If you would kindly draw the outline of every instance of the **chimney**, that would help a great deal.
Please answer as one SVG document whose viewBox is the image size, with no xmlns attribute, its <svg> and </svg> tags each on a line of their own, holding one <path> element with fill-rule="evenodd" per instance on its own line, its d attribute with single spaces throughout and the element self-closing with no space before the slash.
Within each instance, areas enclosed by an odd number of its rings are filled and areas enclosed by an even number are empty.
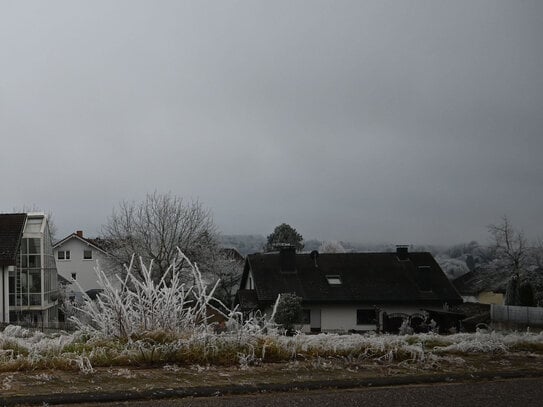
<svg viewBox="0 0 543 407">
<path fill-rule="evenodd" d="M 313 259 L 315 267 L 316 268 L 318 268 L 318 264 L 317 260 L 319 256 L 319 252 L 316 250 L 312 250 L 310 254 L 311 259 Z"/>
<path fill-rule="evenodd" d="M 408 245 L 397 245 L 396 248 L 396 252 L 397 256 L 400 261 L 404 261 L 409 260 Z"/>
<path fill-rule="evenodd" d="M 83 238 L 83 231 L 81 230 L 77 230 L 76 233 L 77 236 L 81 238 Z"/>
<path fill-rule="evenodd" d="M 279 255 L 280 271 L 284 273 L 292 273 L 296 272 L 296 251 L 295 246 L 287 244 L 276 245 L 279 249 Z"/>
</svg>

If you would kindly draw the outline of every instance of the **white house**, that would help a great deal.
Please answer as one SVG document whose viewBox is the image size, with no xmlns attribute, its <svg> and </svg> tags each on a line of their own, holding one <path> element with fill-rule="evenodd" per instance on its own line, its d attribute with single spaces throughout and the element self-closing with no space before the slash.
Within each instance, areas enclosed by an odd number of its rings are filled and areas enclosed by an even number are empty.
<svg viewBox="0 0 543 407">
<path fill-rule="evenodd" d="M 43 213 L 17 213 L 13 214 L 0 214 L 0 323 L 18 323 L 48 326 L 58 320 L 58 291 L 57 274 L 47 216 Z"/>
<path fill-rule="evenodd" d="M 85 238 L 82 231 L 78 230 L 56 243 L 53 248 L 59 275 L 70 281 L 76 281 L 85 292 L 98 289 L 97 278 L 95 271 L 96 264 L 103 265 L 107 256 L 107 252 L 102 248 L 96 240 Z M 75 284 L 71 284 L 67 289 L 67 295 L 80 298 L 81 295 L 79 287 Z"/>
</svg>

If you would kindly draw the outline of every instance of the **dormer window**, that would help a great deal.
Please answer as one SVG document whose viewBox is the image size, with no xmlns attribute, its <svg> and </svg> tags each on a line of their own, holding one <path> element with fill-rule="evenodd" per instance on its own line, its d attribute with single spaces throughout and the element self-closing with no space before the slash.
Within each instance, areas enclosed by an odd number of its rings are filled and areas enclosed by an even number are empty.
<svg viewBox="0 0 543 407">
<path fill-rule="evenodd" d="M 343 284 L 339 275 L 326 275 L 326 278 L 329 285 L 334 286 L 338 286 Z"/>
<path fill-rule="evenodd" d="M 397 245 L 396 248 L 396 254 L 399 262 L 409 261 L 409 255 L 408 246 L 406 245 Z"/>
<path fill-rule="evenodd" d="M 244 285 L 244 289 L 250 290 L 254 290 L 255 289 L 255 285 L 253 277 L 251 272 L 249 272 L 247 278 L 247 279 Z"/>
<path fill-rule="evenodd" d="M 419 287 L 420 291 L 428 292 L 432 292 L 432 280 L 431 273 L 432 275 L 432 270 L 430 266 L 418 266 L 417 273 L 417 283 Z"/>
</svg>

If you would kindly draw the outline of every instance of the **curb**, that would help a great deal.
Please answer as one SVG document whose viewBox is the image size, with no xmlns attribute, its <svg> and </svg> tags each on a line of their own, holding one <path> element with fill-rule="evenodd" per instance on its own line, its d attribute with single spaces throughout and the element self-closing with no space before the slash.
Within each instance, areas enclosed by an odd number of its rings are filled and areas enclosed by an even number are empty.
<svg viewBox="0 0 543 407">
<path fill-rule="evenodd" d="M 17 396 L 0 397 L 0 406 L 7 407 L 25 405 L 98 403 L 144 400 L 153 400 L 171 398 L 204 397 L 217 397 L 227 395 L 234 395 L 327 389 L 346 389 L 397 386 L 421 384 L 450 383 L 472 382 L 490 380 L 500 380 L 543 377 L 543 371 L 530 371 L 520 370 L 518 371 L 484 372 L 471 374 L 429 375 L 389 377 L 380 377 L 358 380 L 346 380 L 314 381 L 268 384 L 213 386 L 208 386 L 168 389 L 158 389 L 142 391 L 126 391 L 87 393 L 64 393 L 41 395 Z"/>
</svg>

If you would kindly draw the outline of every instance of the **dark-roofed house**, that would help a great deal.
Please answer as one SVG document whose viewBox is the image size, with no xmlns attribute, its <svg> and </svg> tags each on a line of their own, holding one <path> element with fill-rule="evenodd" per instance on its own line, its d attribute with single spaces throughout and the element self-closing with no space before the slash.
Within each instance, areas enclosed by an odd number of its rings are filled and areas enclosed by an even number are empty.
<svg viewBox="0 0 543 407">
<path fill-rule="evenodd" d="M 503 305 L 504 301 L 507 284 L 511 276 L 511 272 L 507 270 L 497 270 L 489 268 L 480 267 L 465 274 L 453 280 L 452 283 L 458 291 L 463 297 L 465 301 L 486 304 L 494 304 Z"/>
<path fill-rule="evenodd" d="M 303 331 L 334 331 L 338 332 L 376 330 L 395 331 L 403 319 L 411 317 L 421 319 L 425 310 L 445 311 L 447 305 L 462 304 L 462 299 L 430 253 L 424 252 L 408 252 L 407 248 L 401 246 L 396 252 L 376 253 L 362 253 L 298 254 L 291 248 L 284 248 L 280 252 L 255 254 L 247 256 L 237 300 L 242 311 L 248 313 L 258 310 L 269 314 L 278 295 L 282 293 L 294 293 L 302 298 L 304 312 Z"/>
<path fill-rule="evenodd" d="M 99 262 L 103 266 L 108 254 L 102 245 L 103 241 L 96 239 L 91 239 L 84 237 L 83 231 L 79 230 L 54 244 L 54 253 L 57 263 L 57 268 L 60 275 L 71 282 L 77 281 L 79 285 L 84 291 L 100 289 L 97 282 L 97 276 L 94 269 Z M 74 297 L 78 300 L 82 300 L 82 294 L 76 284 L 72 284 L 66 288 L 68 297 Z"/>
<path fill-rule="evenodd" d="M 0 214 L 0 323 L 19 323 L 40 324 L 45 326 L 57 321 L 58 315 L 58 295 L 57 272 L 53 255 L 47 216 L 42 213 L 18 213 L 14 214 Z"/>
</svg>

